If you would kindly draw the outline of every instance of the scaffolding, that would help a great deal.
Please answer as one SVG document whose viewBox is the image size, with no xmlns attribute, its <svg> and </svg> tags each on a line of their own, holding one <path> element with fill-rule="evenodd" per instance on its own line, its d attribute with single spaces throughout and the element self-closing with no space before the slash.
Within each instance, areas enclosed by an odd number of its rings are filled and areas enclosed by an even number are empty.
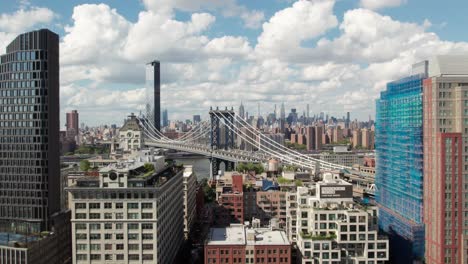
<svg viewBox="0 0 468 264">
<path fill-rule="evenodd" d="M 375 183 L 377 188 L 376 201 L 379 206 L 379 226 L 386 232 L 392 231 L 406 239 L 410 240 L 413 245 L 413 253 L 415 257 L 424 257 L 423 193 L 423 124 L 422 83 L 425 76 L 421 74 L 412 76 L 387 84 L 387 90 L 382 92 L 376 103 L 376 137 L 375 141 L 377 158 Z"/>
</svg>

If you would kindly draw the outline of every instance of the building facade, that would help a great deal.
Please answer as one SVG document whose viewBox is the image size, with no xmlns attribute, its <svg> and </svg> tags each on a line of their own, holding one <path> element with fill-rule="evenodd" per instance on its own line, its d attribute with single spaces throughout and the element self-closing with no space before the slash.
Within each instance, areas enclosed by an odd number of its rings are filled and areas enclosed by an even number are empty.
<svg viewBox="0 0 468 264">
<path fill-rule="evenodd" d="M 208 240 L 205 246 L 205 264 L 223 263 L 230 264 L 240 264 L 247 263 L 252 264 L 259 263 L 282 264 L 287 264 L 291 263 L 291 245 L 284 232 L 271 229 L 272 228 L 261 228 L 254 226 L 248 227 L 241 224 L 232 224 L 228 227 L 220 228 L 211 228 Z"/>
<path fill-rule="evenodd" d="M 140 124 L 139 121 L 133 113 L 126 120 L 124 125 L 119 129 L 119 148 L 125 151 L 137 151 L 142 149 L 144 141 L 143 133 L 143 129 Z"/>
<path fill-rule="evenodd" d="M 468 200 L 468 123 L 468 56 L 438 56 L 429 61 L 429 76 L 423 83 L 423 95 L 424 117 L 423 121 L 424 141 L 424 214 L 426 249 L 425 254 L 426 263 L 430 264 L 453 263 L 468 263 L 468 256 L 467 252 L 468 246 L 468 208 L 467 204 Z"/>
<path fill-rule="evenodd" d="M 388 238 L 379 235 L 377 221 L 378 212 L 375 206 L 361 207 L 353 202 L 352 191 L 352 185 L 345 181 L 339 180 L 337 176 L 327 173 L 323 175 L 324 180 L 311 187 L 298 187 L 295 196 L 290 196 L 296 198 L 296 207 L 289 208 L 288 216 L 295 212 L 296 222 L 289 226 L 288 233 L 295 234 L 297 249 L 297 263 L 307 264 L 324 263 L 367 263 L 384 264 L 389 258 Z M 291 229 L 295 227 L 295 232 Z"/>
<path fill-rule="evenodd" d="M 39 30 L 20 35 L 7 46 L 6 53 L 0 57 L 0 99 L 2 103 L 0 110 L 0 153 L 1 157 L 0 170 L 1 197 L 0 202 L 0 224 L 3 230 L 12 228 L 17 232 L 40 232 L 49 228 L 49 219 L 52 214 L 60 210 L 60 177 L 59 154 L 59 36 L 48 30 Z"/>
<path fill-rule="evenodd" d="M 145 86 L 146 94 L 146 117 L 153 125 L 160 132 L 161 124 L 160 89 L 160 62 L 155 60 L 151 62 L 146 65 L 146 82 Z"/>
<path fill-rule="evenodd" d="M 184 239 L 183 230 L 183 169 L 176 166 L 167 166 L 160 162 L 163 157 L 140 157 L 134 160 L 110 165 L 100 170 L 98 177 L 85 177 L 76 179 L 76 184 L 68 187 L 70 202 L 72 210 L 72 230 L 73 264 L 86 263 L 172 263 Z M 154 167 L 154 171 L 147 171 L 144 163 L 151 163 Z"/>
<path fill-rule="evenodd" d="M 183 177 L 183 187 L 184 195 L 183 193 L 184 201 L 184 233 L 185 239 L 188 239 L 194 223 L 195 223 L 196 217 L 197 188 L 198 187 L 197 182 L 196 176 L 193 170 L 192 166 L 185 166 Z"/>
<path fill-rule="evenodd" d="M 411 263 L 415 259 L 421 260 L 424 256 L 423 192 L 423 113 L 422 90 L 423 80 L 426 76 L 426 72 L 399 80 L 387 84 L 387 89 L 381 93 L 380 99 L 376 102 L 376 142 L 377 148 L 376 179 L 375 183 L 377 188 L 376 198 L 380 211 L 379 223 L 382 229 L 390 233 L 395 233 L 391 237 L 392 249 L 401 252 L 395 259 L 399 263 Z"/>
</svg>

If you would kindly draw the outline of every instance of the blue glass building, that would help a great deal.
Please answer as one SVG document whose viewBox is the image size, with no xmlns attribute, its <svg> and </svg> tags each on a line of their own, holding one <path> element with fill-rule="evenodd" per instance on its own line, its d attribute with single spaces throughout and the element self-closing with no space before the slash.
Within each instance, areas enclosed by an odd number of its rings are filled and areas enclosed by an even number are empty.
<svg viewBox="0 0 468 264">
<path fill-rule="evenodd" d="M 422 259 L 424 255 L 423 195 L 423 110 L 422 97 L 423 81 L 426 75 L 420 74 L 398 80 L 387 84 L 387 89 L 381 93 L 380 99 L 376 101 L 376 136 L 375 140 L 376 150 L 376 176 L 375 183 L 377 188 L 376 201 L 379 206 L 379 227 L 390 235 L 391 252 L 395 252 L 393 263 L 412 263 L 412 259 Z"/>
</svg>

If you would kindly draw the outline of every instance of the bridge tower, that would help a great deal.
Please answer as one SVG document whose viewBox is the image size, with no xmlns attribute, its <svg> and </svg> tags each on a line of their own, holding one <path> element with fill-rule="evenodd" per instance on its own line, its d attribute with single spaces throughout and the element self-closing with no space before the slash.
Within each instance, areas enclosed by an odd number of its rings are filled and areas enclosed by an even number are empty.
<svg viewBox="0 0 468 264">
<path fill-rule="evenodd" d="M 229 110 L 226 108 L 225 110 L 221 110 L 217 107 L 215 110 L 211 108 L 209 113 L 211 122 L 210 143 L 211 149 L 212 151 L 225 149 L 226 150 L 233 149 L 235 145 L 234 138 L 234 131 L 230 128 L 232 123 L 234 125 L 234 115 L 235 113 L 233 109 Z M 218 173 L 221 163 L 225 164 L 226 171 L 231 171 L 235 169 L 235 162 L 224 160 L 212 156 L 210 159 L 211 167 L 211 179 Z"/>
</svg>

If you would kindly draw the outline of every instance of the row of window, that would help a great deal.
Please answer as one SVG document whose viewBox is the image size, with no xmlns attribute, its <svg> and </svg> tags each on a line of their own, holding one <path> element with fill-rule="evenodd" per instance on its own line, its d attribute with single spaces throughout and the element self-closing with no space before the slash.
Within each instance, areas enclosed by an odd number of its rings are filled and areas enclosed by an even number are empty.
<svg viewBox="0 0 468 264">
<path fill-rule="evenodd" d="M 89 229 L 92 230 L 100 230 L 102 225 L 103 225 L 105 230 L 113 229 L 113 224 L 111 223 L 99 224 L 101 223 L 90 223 L 89 225 Z M 139 229 L 140 225 L 139 223 L 128 223 L 126 227 L 130 230 L 135 230 Z M 149 230 L 153 229 L 153 223 L 142 223 L 141 225 L 141 229 L 144 230 Z M 78 230 L 86 230 L 87 228 L 87 224 L 83 223 L 76 223 L 75 225 L 75 229 Z M 123 229 L 123 223 L 116 223 L 115 225 L 115 229 L 118 230 Z"/>
<path fill-rule="evenodd" d="M 104 213 L 103 215 L 100 213 L 89 213 L 88 218 L 86 213 L 76 213 L 75 215 L 75 219 L 101 219 L 103 216 L 103 219 L 124 219 L 124 213 Z M 140 214 L 138 213 L 128 213 L 127 215 L 127 219 L 140 219 Z M 141 219 L 153 219 L 153 213 L 141 213 Z"/>
<path fill-rule="evenodd" d="M 75 209 L 86 209 L 88 204 L 84 203 L 75 203 Z M 100 209 L 101 207 L 101 203 L 89 203 L 89 209 Z M 139 203 L 127 203 L 127 208 L 130 209 L 139 209 Z M 141 208 L 144 209 L 152 209 L 153 207 L 153 203 L 141 203 Z M 113 203 L 103 203 L 103 208 L 106 209 L 113 209 Z M 115 203 L 115 209 L 122 209 L 124 205 L 123 203 Z"/>
<path fill-rule="evenodd" d="M 115 248 L 115 250 L 124 250 L 125 248 L 125 244 L 115 244 L 114 248 L 114 244 L 104 244 L 104 250 L 112 250 Z M 88 244 L 76 244 L 76 247 L 77 251 L 84 251 L 88 249 Z M 132 251 L 133 250 L 139 250 L 139 248 L 140 244 L 128 244 L 128 250 Z M 154 246 L 152 243 L 150 244 L 142 244 L 142 250 L 153 250 Z M 90 244 L 89 247 L 90 250 L 101 250 L 101 244 Z"/>
<path fill-rule="evenodd" d="M 123 240 L 124 238 L 124 234 L 114 234 L 108 233 L 110 234 L 104 234 L 104 239 L 106 240 L 110 240 L 114 239 L 119 240 Z M 142 234 L 141 235 L 141 239 L 144 240 L 153 240 L 154 237 L 152 233 L 144 233 Z M 140 234 L 134 233 L 130 233 L 128 234 L 127 235 L 127 239 L 130 240 L 138 240 Z M 79 240 L 83 240 L 88 239 L 88 234 L 84 233 L 77 233 L 76 235 L 76 239 Z M 89 234 L 89 239 L 92 240 L 98 240 L 102 239 L 102 238 L 101 234 Z"/>
<path fill-rule="evenodd" d="M 245 258 L 245 263 L 289 263 L 289 259 L 287 257 L 283 258 L 270 257 L 266 258 L 256 258 L 256 262 L 254 258 Z M 208 258 L 206 262 L 210 264 L 221 263 L 231 263 L 230 259 L 228 258 L 218 258 L 220 259 L 214 258 Z M 232 264 L 233 263 L 243 263 L 241 258 L 233 258 Z"/>
<path fill-rule="evenodd" d="M 105 254 L 103 259 L 106 260 L 124 260 L 124 254 L 115 254 L 117 255 L 109 254 Z M 88 255 L 84 254 L 78 254 L 76 255 L 77 261 L 85 260 L 88 260 Z M 140 260 L 140 256 L 137 254 L 128 254 L 128 260 Z M 101 254 L 91 254 L 89 259 L 92 260 L 101 260 Z M 153 254 L 143 254 L 141 259 L 144 260 L 153 260 Z"/>
</svg>

